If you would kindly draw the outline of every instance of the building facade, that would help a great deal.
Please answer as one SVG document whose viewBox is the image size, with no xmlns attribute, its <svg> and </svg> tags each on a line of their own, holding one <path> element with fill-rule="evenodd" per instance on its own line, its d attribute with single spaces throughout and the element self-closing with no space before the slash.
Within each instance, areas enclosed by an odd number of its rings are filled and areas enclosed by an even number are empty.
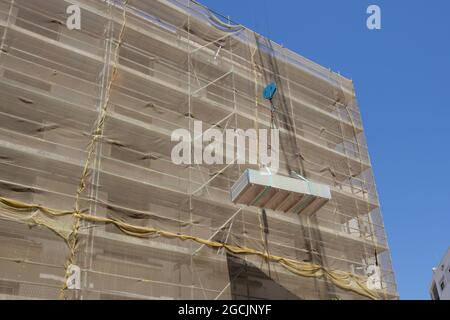
<svg viewBox="0 0 450 320">
<path fill-rule="evenodd" d="M 449 247 L 446 253 L 439 265 L 432 269 L 433 274 L 432 281 L 430 286 L 430 290 L 429 292 L 432 300 L 450 300 L 450 249 Z"/>
<path fill-rule="evenodd" d="M 226 20 L 192 0 L 0 0 L 0 240 L 0 294 L 2 298 L 81 299 L 397 299 L 398 295 L 380 208 L 353 82 L 318 65 L 242 26 Z M 229 190 L 246 169 L 259 166 L 242 164 L 207 164 L 177 165 L 171 159 L 173 130 L 183 128 L 193 133 L 194 121 L 202 121 L 205 131 L 211 128 L 230 129 L 270 128 L 274 118 L 280 133 L 280 175 L 288 176 L 293 172 L 312 182 L 329 185 L 332 199 L 315 212 L 308 214 L 281 212 L 275 207 L 265 210 L 232 203 Z M 277 108 L 273 115 L 269 102 L 261 98 L 264 87 L 273 81 L 279 88 L 273 101 Z"/>
</svg>

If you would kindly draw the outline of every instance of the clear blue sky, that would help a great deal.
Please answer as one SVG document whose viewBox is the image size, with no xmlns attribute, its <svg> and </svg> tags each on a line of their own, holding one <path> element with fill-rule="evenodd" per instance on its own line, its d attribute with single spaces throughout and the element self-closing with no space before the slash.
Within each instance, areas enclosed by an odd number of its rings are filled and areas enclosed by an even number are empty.
<svg viewBox="0 0 450 320">
<path fill-rule="evenodd" d="M 439 263 L 450 243 L 450 12 L 450 0 L 425 1 L 389 0 L 275 0 L 199 0 L 205 5 L 256 31 L 318 63 L 341 73 L 354 81 L 362 115 L 379 193 L 395 271 L 401 299 L 429 299 L 428 289 L 431 278 L 431 268 Z M 380 5 L 382 12 L 382 31 L 369 31 L 366 26 L 366 9 L 371 4 Z"/>
</svg>

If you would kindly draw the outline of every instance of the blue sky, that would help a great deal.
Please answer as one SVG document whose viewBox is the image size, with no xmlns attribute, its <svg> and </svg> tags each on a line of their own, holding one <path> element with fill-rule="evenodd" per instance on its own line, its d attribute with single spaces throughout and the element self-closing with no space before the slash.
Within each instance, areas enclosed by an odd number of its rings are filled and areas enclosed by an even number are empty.
<svg viewBox="0 0 450 320">
<path fill-rule="evenodd" d="M 390 0 L 301 0 L 200 0 L 203 4 L 258 32 L 316 62 L 354 80 L 360 106 L 379 193 L 395 271 L 401 299 L 429 299 L 428 289 L 431 278 L 431 268 L 439 263 L 450 243 L 450 19 L 450 1 L 444 0 L 424 1 Z M 366 9 L 371 4 L 379 5 L 382 12 L 382 30 L 371 31 L 366 28 Z"/>
</svg>

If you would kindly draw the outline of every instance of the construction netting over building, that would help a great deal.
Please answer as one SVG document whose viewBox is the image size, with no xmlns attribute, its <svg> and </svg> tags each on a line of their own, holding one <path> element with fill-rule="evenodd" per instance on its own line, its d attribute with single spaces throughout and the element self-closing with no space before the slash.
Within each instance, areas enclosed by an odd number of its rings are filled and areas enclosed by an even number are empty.
<svg viewBox="0 0 450 320">
<path fill-rule="evenodd" d="M 194 1 L 160 0 L 0 0 L 0 298 L 132 299 L 394 299 L 398 297 L 370 162 L 352 82 L 278 45 L 242 26 L 226 20 Z M 276 126 L 280 131 L 280 168 L 277 175 L 289 177 L 294 172 L 307 181 L 329 186 L 332 198 L 317 210 L 306 214 L 244 205 L 231 202 L 230 189 L 248 168 L 257 170 L 259 166 L 233 163 L 177 165 L 171 160 L 173 130 L 183 128 L 193 132 L 194 121 L 202 121 L 205 131 L 211 128 L 230 129 L 270 128 L 273 118 L 270 102 L 263 99 L 262 93 L 267 83 L 276 83 L 278 90 L 274 98 Z M 66 24 L 67 7 L 76 4 L 81 10 L 81 30 L 69 30 Z"/>
</svg>

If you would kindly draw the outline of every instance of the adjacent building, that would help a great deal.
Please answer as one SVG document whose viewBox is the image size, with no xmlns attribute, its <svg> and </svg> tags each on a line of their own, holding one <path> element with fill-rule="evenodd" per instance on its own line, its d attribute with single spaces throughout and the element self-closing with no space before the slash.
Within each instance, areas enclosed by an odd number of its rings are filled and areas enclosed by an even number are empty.
<svg viewBox="0 0 450 320">
<path fill-rule="evenodd" d="M 450 246 L 445 255 L 439 265 L 432 269 L 433 276 L 430 288 L 430 295 L 432 300 L 450 300 Z"/>
</svg>

